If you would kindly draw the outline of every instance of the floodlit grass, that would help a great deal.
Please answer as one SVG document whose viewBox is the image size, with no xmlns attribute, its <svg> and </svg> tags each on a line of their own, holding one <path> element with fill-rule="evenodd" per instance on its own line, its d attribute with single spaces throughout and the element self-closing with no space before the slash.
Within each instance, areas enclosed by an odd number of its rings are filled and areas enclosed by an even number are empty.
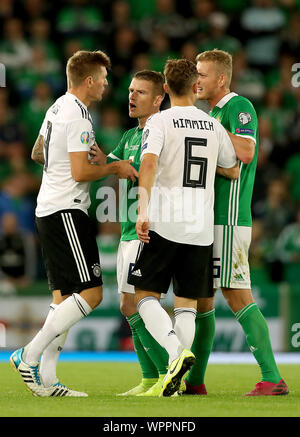
<svg viewBox="0 0 300 437">
<path fill-rule="evenodd" d="M 62 383 L 76 390 L 84 391 L 89 394 L 89 398 L 37 398 L 33 396 L 26 390 L 19 374 L 15 373 L 7 363 L 0 363 L 0 417 L 7 417 L 300 417 L 300 389 L 299 366 L 295 365 L 280 365 L 279 369 L 290 390 L 290 394 L 286 396 L 244 397 L 243 394 L 251 390 L 260 379 L 260 375 L 258 367 L 254 365 L 244 365 L 212 364 L 208 366 L 206 382 L 208 396 L 189 396 L 170 398 L 119 397 L 115 395 L 127 390 L 140 382 L 140 371 L 137 363 L 71 363 L 61 362 L 58 367 L 58 375 Z"/>
</svg>

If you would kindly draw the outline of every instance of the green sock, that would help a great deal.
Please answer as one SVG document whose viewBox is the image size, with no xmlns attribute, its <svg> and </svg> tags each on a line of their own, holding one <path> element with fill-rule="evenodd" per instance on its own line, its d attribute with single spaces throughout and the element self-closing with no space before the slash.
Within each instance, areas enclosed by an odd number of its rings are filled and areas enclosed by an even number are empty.
<svg viewBox="0 0 300 437">
<path fill-rule="evenodd" d="M 134 317 L 133 325 L 139 337 L 141 343 L 145 349 L 148 356 L 152 363 L 154 363 L 155 367 L 160 374 L 166 374 L 168 365 L 168 354 L 166 350 L 155 340 L 146 328 L 144 322 L 138 313 L 131 316 Z"/>
<path fill-rule="evenodd" d="M 127 320 L 131 329 L 133 341 L 138 360 L 142 371 L 142 375 L 143 379 L 154 378 L 158 379 L 158 371 L 154 363 L 153 363 L 140 340 L 138 333 L 135 327 L 135 322 L 140 316 L 137 312 L 135 314 L 127 318 Z"/>
<path fill-rule="evenodd" d="M 196 361 L 185 379 L 190 386 L 197 386 L 203 384 L 208 361 L 210 353 L 212 349 L 215 331 L 215 309 L 204 313 L 197 313 L 196 320 L 196 326 L 195 335 L 193 343 L 191 350 L 194 354 L 196 358 Z"/>
<path fill-rule="evenodd" d="M 268 327 L 264 317 L 255 303 L 252 303 L 235 313 L 236 318 L 242 327 L 246 336 L 247 343 L 256 360 L 260 367 L 262 375 L 262 381 L 267 381 L 275 383 L 279 382 L 281 378 L 274 357 L 270 340 Z"/>
</svg>

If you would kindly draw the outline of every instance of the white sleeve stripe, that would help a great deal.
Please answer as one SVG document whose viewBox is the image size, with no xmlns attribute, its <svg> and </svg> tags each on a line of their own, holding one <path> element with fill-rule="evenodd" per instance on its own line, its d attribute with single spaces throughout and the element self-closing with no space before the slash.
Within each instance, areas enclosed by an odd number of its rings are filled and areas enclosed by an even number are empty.
<svg viewBox="0 0 300 437">
<path fill-rule="evenodd" d="M 256 139 L 255 138 L 251 136 L 245 135 L 233 134 L 235 135 L 243 138 L 247 138 L 253 140 L 256 145 Z"/>
<path fill-rule="evenodd" d="M 107 157 L 120 161 L 120 158 L 119 158 L 113 154 L 111 152 Z"/>
</svg>

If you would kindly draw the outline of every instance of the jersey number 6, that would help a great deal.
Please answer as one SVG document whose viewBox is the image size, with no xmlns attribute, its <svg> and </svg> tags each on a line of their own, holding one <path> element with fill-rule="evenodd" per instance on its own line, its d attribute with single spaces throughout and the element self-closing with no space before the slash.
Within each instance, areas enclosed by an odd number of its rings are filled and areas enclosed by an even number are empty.
<svg viewBox="0 0 300 437">
<path fill-rule="evenodd" d="M 207 147 L 207 138 L 201 138 L 185 137 L 185 151 L 184 166 L 183 183 L 183 187 L 200 188 L 206 189 L 207 162 L 208 163 L 207 158 L 201 157 L 201 153 L 202 147 Z"/>
</svg>

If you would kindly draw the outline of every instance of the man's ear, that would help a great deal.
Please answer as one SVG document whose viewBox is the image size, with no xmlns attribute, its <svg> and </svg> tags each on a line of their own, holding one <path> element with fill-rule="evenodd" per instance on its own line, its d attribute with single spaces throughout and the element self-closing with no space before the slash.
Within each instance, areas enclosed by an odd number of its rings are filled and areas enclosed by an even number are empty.
<svg viewBox="0 0 300 437">
<path fill-rule="evenodd" d="M 164 83 L 163 87 L 165 91 L 165 92 L 169 94 L 168 88 L 166 83 Z"/>
<path fill-rule="evenodd" d="M 223 74 L 222 73 L 219 77 L 218 83 L 219 81 L 219 86 L 223 87 L 224 85 L 225 87 L 226 81 L 226 76 Z"/>
<path fill-rule="evenodd" d="M 164 98 L 163 96 L 159 95 L 157 97 L 156 95 L 154 102 L 154 106 L 160 107 L 161 104 Z"/>
</svg>

